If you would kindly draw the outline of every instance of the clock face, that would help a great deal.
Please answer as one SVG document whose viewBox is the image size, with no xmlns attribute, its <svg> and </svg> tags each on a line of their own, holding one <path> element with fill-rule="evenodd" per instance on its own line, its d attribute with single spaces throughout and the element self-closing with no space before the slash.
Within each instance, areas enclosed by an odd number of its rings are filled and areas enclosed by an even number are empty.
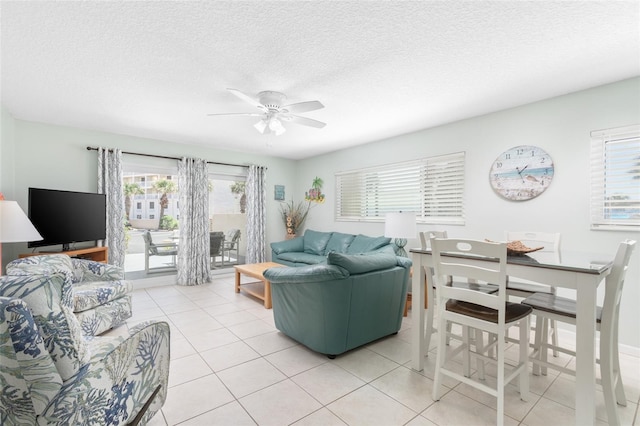
<svg viewBox="0 0 640 426">
<path fill-rule="evenodd" d="M 490 173 L 490 181 L 493 188 L 499 195 L 508 200 L 519 201 L 532 199 L 544 192 L 551 182 L 554 174 L 554 166 L 551 157 L 539 147 L 522 145 L 512 148 L 502 153 L 493 163 Z"/>
</svg>

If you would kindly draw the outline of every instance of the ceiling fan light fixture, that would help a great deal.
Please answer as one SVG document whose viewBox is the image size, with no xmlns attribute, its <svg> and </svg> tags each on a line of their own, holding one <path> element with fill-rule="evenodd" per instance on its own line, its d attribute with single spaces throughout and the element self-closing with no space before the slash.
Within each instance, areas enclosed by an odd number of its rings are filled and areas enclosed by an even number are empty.
<svg viewBox="0 0 640 426">
<path fill-rule="evenodd" d="M 265 131 L 267 127 L 267 123 L 266 120 L 263 119 L 256 123 L 254 126 L 260 133 L 264 134 Z"/>
<path fill-rule="evenodd" d="M 287 131 L 278 118 L 272 117 L 269 122 L 269 129 L 275 133 L 277 137 Z"/>
</svg>

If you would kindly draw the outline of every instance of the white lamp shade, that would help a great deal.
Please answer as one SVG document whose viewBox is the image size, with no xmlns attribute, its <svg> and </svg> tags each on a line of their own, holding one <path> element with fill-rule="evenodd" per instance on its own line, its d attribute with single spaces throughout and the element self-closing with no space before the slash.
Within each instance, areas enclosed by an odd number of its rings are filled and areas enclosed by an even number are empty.
<svg viewBox="0 0 640 426">
<path fill-rule="evenodd" d="M 16 201 L 0 200 L 0 243 L 17 242 L 35 241 L 43 239 Z"/>
<path fill-rule="evenodd" d="M 412 212 L 400 212 L 398 213 L 387 213 L 385 220 L 385 237 L 405 239 L 411 239 L 416 238 L 417 233 L 416 218 L 416 214 Z"/>
</svg>

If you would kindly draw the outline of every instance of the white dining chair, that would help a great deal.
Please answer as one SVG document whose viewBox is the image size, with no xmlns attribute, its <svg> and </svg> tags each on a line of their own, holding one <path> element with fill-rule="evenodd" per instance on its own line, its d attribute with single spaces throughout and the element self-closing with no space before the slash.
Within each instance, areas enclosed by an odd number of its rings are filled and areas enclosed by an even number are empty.
<svg viewBox="0 0 640 426">
<path fill-rule="evenodd" d="M 559 261 L 560 249 L 560 243 L 561 233 L 555 233 L 536 232 L 526 231 L 506 231 L 505 236 L 507 242 L 514 241 L 520 241 L 527 247 L 532 248 L 543 247 L 539 252 L 547 252 L 555 254 Z M 547 284 L 530 281 L 517 278 L 508 277 L 507 282 L 507 295 L 516 297 L 525 298 L 537 292 L 543 293 L 556 294 L 556 288 Z M 558 345 L 558 334 L 556 322 L 552 320 L 547 323 L 542 324 L 543 330 L 550 332 L 553 345 Z M 554 350 L 552 355 L 555 357 L 559 356 L 558 351 Z"/>
<path fill-rule="evenodd" d="M 606 278 L 604 303 L 602 307 L 597 307 L 596 327 L 600 334 L 600 359 L 596 362 L 600 363 L 601 381 L 609 425 L 620 425 L 620 420 L 616 407 L 616 403 L 623 406 L 627 406 L 620 370 L 618 347 L 618 324 L 621 296 L 628 264 L 636 241 L 626 240 L 619 245 L 610 274 Z M 520 302 L 533 309 L 533 314 L 542 317 L 575 325 L 577 308 L 575 300 L 547 293 L 536 293 Z M 548 349 L 553 349 L 573 356 L 577 355 L 574 350 L 548 343 L 548 336 L 540 323 L 536 328 L 534 343 L 534 349 L 530 357 L 533 364 L 555 369 L 565 373 L 575 375 L 575 371 L 547 362 L 547 356 Z"/>
<path fill-rule="evenodd" d="M 435 303 L 436 299 L 434 290 L 436 285 L 433 278 L 434 272 L 433 267 L 422 271 L 426 274 L 425 303 L 425 307 L 427 310 L 426 316 L 425 337 L 425 344 L 428 352 L 430 343 L 431 335 L 437 331 L 433 324 L 434 323 Z M 452 277 L 448 277 L 448 285 L 455 287 L 471 289 L 477 291 L 488 293 L 493 293 L 497 291 L 497 286 L 458 280 L 453 281 Z M 423 249 L 430 249 L 430 238 L 448 238 L 447 231 L 436 231 L 432 230 L 419 233 L 421 244 Z M 451 325 L 449 324 L 447 328 L 447 346 L 451 337 Z"/>
<path fill-rule="evenodd" d="M 528 352 L 529 348 L 528 341 L 531 308 L 523 304 L 507 302 L 506 289 L 506 262 L 507 258 L 506 243 L 499 243 L 473 240 L 432 238 L 431 243 L 438 302 L 438 330 L 445 330 L 449 321 L 462 326 L 461 345 L 454 349 L 446 348 L 447 333 L 439 333 L 433 392 L 433 399 L 438 401 L 441 396 L 443 374 L 497 397 L 497 424 L 501 426 L 504 422 L 505 387 L 515 378 L 519 379 L 520 398 L 524 401 L 528 400 L 529 387 Z M 506 363 L 505 358 L 507 328 L 515 325 L 519 326 L 519 357 L 515 367 Z M 493 293 L 485 293 L 465 288 L 453 287 L 448 284 L 448 276 L 461 280 L 495 285 L 499 291 Z M 496 387 L 489 386 L 484 379 L 484 365 L 488 362 L 497 364 L 497 380 Z M 480 345 L 477 339 L 473 344 L 470 339 L 470 333 L 472 329 L 476 330 L 476 338 L 480 330 L 496 336 L 487 347 Z M 492 259 L 483 266 L 465 264 L 456 254 Z M 459 353 L 463 354 L 462 375 L 458 365 L 454 362 L 447 363 L 447 356 L 452 358 Z M 470 360 L 472 356 L 477 362 L 478 380 L 471 379 Z"/>
</svg>

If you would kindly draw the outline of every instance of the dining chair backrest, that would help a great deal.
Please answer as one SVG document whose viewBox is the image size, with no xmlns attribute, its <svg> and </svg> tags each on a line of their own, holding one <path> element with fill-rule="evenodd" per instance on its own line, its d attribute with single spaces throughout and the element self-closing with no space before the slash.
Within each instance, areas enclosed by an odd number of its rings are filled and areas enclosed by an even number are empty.
<svg viewBox="0 0 640 426">
<path fill-rule="evenodd" d="M 526 246 L 531 248 L 544 247 L 539 251 L 544 252 L 559 252 L 561 234 L 559 233 L 533 232 L 527 231 L 507 231 L 504 238 L 508 241 L 521 241 Z"/>
<path fill-rule="evenodd" d="M 154 243 L 153 242 L 151 234 L 149 230 L 145 230 L 143 234 L 143 238 L 145 242 L 146 248 L 149 254 L 153 255 L 157 255 L 158 254 L 158 250 Z"/>
<path fill-rule="evenodd" d="M 430 247 L 430 238 L 448 238 L 447 231 L 435 231 L 431 230 L 429 231 L 425 231 L 419 233 L 421 244 L 421 249 L 426 249 Z"/>
<path fill-rule="evenodd" d="M 439 303 L 450 299 L 484 306 L 498 311 L 498 323 L 504 325 L 506 294 L 506 262 L 507 258 L 506 243 L 501 243 L 462 239 L 451 239 L 431 238 L 431 246 Z M 498 292 L 489 294 L 466 288 L 453 287 L 448 285 L 448 276 L 453 276 L 454 280 L 462 278 L 462 279 L 484 284 L 494 284 L 499 288 Z M 488 263 L 483 266 L 465 264 L 464 260 L 454 257 L 455 254 L 485 257 L 498 261 Z"/>
<path fill-rule="evenodd" d="M 610 274 L 607 277 L 605 283 L 605 296 L 602 308 L 602 314 L 600 327 L 601 337 L 605 332 L 605 328 L 608 335 L 613 335 L 617 327 L 616 323 L 618 318 L 623 286 L 631 255 L 637 242 L 633 240 L 627 240 L 620 243 L 613 264 Z"/>
</svg>

